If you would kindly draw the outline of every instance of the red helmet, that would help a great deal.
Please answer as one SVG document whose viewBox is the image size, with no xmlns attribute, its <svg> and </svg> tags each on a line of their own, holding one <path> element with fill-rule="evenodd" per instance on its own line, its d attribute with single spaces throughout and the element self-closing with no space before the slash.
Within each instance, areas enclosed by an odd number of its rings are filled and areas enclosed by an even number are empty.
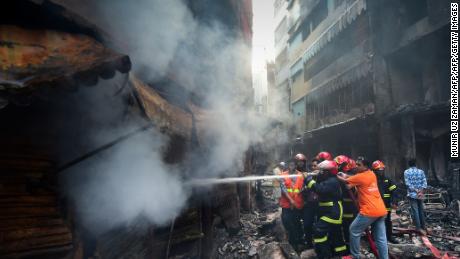
<svg viewBox="0 0 460 259">
<path fill-rule="evenodd" d="M 385 166 L 382 161 L 378 160 L 377 160 L 373 162 L 372 165 L 372 169 L 375 170 L 381 170 L 385 169 Z"/>
<path fill-rule="evenodd" d="M 317 154 L 319 155 L 316 156 L 316 160 L 317 159 L 321 161 L 326 160 L 332 160 L 332 155 L 328 152 L 323 151 Z"/>
<path fill-rule="evenodd" d="M 335 175 L 337 175 L 338 171 L 338 167 L 337 163 L 331 160 L 326 160 L 318 164 L 318 168 L 321 170 L 326 170 Z"/>
<path fill-rule="evenodd" d="M 345 163 L 348 164 L 350 159 L 346 156 L 344 155 L 340 155 L 336 157 L 335 156 L 334 160 L 339 166 Z"/>
<path fill-rule="evenodd" d="M 302 161 L 306 162 L 307 159 L 306 156 L 300 153 L 298 153 L 294 158 L 294 160 L 299 161 L 299 160 Z"/>
<path fill-rule="evenodd" d="M 347 164 L 343 169 L 344 172 L 348 172 L 357 167 L 356 162 L 355 160 L 351 159 L 349 159 Z"/>
</svg>

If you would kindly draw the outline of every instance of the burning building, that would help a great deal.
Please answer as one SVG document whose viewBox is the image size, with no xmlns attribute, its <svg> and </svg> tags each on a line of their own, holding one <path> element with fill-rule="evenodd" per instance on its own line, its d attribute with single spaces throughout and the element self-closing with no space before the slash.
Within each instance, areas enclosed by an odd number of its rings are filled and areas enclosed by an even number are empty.
<svg viewBox="0 0 460 259">
<path fill-rule="evenodd" d="M 377 1 L 355 0 L 307 1 L 281 1 L 275 3 L 279 22 L 275 34 L 279 51 L 276 60 L 276 82 L 279 87 L 288 87 L 290 94 L 290 111 L 295 122 L 297 140 L 294 144 L 296 151 L 306 153 L 310 157 L 320 150 L 327 150 L 335 154 L 347 154 L 353 157 L 364 155 L 371 159 L 381 159 L 388 164 L 388 172 L 393 179 L 401 179 L 408 157 L 416 157 L 431 179 L 448 184 L 453 176 L 458 182 L 458 175 L 448 174 L 451 166 L 446 159 L 448 155 L 448 120 L 449 102 L 448 49 L 442 46 L 448 46 L 448 5 L 437 1 Z"/>
<path fill-rule="evenodd" d="M 0 115 L 2 119 L 0 143 L 3 148 L 0 154 L 0 257 L 5 258 L 86 258 L 90 257 L 117 258 L 127 255 L 143 258 L 186 255 L 207 258 L 213 255 L 213 228 L 218 218 L 230 233 L 238 230 L 239 208 L 251 206 L 251 185 L 243 185 L 239 188 L 231 184 L 198 192 L 186 189 L 182 183 L 189 177 L 220 175 L 227 173 L 250 174 L 252 169 L 250 154 L 245 152 L 251 141 L 236 134 L 245 120 L 231 115 L 234 107 L 252 107 L 250 56 L 252 12 L 251 1 L 170 1 L 166 7 L 159 1 L 128 3 L 121 1 L 24 1 L 1 4 L 0 13 Z M 232 126 L 226 130 L 214 125 Z M 174 13 L 164 13 L 162 7 Z"/>
</svg>

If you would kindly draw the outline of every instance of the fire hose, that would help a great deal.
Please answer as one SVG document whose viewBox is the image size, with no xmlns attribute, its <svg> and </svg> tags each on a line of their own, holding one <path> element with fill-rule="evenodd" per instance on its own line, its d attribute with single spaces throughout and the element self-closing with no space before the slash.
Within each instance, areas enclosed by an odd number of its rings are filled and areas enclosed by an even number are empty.
<svg viewBox="0 0 460 259">
<path fill-rule="evenodd" d="M 426 235 L 421 235 L 421 240 L 422 238 L 423 243 L 431 252 L 435 258 L 442 259 L 452 259 L 457 257 L 453 257 L 449 256 L 447 252 L 442 252 L 433 245 L 430 241 Z M 420 232 L 414 229 L 410 229 L 400 228 L 395 227 L 394 229 L 396 230 L 400 233 L 411 233 L 420 234 Z M 448 238 L 453 238 L 454 241 L 455 239 L 455 237 L 450 237 Z M 441 254 L 444 253 L 444 255 Z"/>
<path fill-rule="evenodd" d="M 440 251 L 431 243 L 426 235 L 421 235 L 421 240 L 422 238 L 423 243 L 431 252 L 435 258 L 442 259 L 450 259 L 453 258 L 449 256 L 447 252 L 443 254 L 442 256 Z M 366 233 L 367 238 L 372 252 L 377 258 L 379 258 L 378 254 L 378 250 L 369 230 L 370 229 L 366 229 L 365 233 Z M 351 189 L 348 189 L 348 193 L 356 207 L 357 208 L 359 209 L 359 205 L 355 196 Z M 414 233 L 420 234 L 418 231 L 414 230 L 407 230 Z M 391 253 L 389 254 L 390 258 L 397 258 L 394 256 Z"/>
</svg>

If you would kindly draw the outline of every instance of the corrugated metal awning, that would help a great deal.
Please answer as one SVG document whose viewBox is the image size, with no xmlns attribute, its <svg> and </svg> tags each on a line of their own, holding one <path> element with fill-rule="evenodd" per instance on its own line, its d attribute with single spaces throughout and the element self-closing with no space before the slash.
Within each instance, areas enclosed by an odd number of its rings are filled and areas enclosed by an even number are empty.
<svg viewBox="0 0 460 259">
<path fill-rule="evenodd" d="M 309 60 L 321 50 L 327 43 L 331 42 L 333 38 L 350 25 L 360 15 L 367 9 L 367 5 L 366 0 L 355 0 L 351 5 L 347 7 L 343 14 L 334 21 L 333 21 L 331 25 L 322 32 L 317 38 L 303 53 L 300 57 L 291 63 L 291 66 L 301 59 L 304 64 Z"/>
<path fill-rule="evenodd" d="M 127 73 L 131 68 L 130 58 L 107 48 L 99 42 L 88 36 L 81 34 L 73 34 L 64 32 L 42 29 L 32 30 L 10 25 L 0 25 L 0 92 L 2 96 L 20 93 L 25 93 L 37 90 L 44 87 L 54 86 L 63 87 L 75 86 L 79 84 L 95 85 L 99 76 L 106 79 L 113 77 L 116 71 Z"/>
<path fill-rule="evenodd" d="M 318 98 L 318 97 L 326 95 L 341 88 L 351 84 L 353 82 L 368 75 L 372 68 L 372 63 L 370 60 L 366 60 L 353 66 L 349 68 L 349 69 L 316 87 L 306 95 L 307 101 Z"/>
</svg>

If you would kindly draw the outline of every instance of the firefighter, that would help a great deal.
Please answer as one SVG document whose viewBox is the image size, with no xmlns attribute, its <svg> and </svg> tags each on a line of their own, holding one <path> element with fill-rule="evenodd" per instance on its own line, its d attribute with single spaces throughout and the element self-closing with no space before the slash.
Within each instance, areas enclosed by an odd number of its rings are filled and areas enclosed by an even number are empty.
<svg viewBox="0 0 460 259">
<path fill-rule="evenodd" d="M 343 209 L 343 219 L 342 228 L 345 240 L 348 245 L 349 241 L 349 228 L 351 224 L 356 216 L 358 211 L 356 206 L 354 202 L 350 196 L 350 191 L 353 192 L 355 191 L 353 189 L 349 190 L 346 184 L 341 182 L 342 197 Z M 355 161 L 344 155 L 340 155 L 336 157 L 335 156 L 334 160 L 338 165 L 338 171 L 349 174 L 356 166 Z"/>
<path fill-rule="evenodd" d="M 280 162 L 278 166 L 279 168 L 282 172 L 286 170 L 287 168 L 286 164 L 283 160 L 282 162 Z"/>
<path fill-rule="evenodd" d="M 389 242 L 397 244 L 399 242 L 392 236 L 392 227 L 391 214 L 393 199 L 393 193 L 397 187 L 397 186 L 393 184 L 391 180 L 386 177 L 384 173 L 385 167 L 382 161 L 377 160 L 372 163 L 372 168 L 375 174 L 376 174 L 379 191 L 383 199 L 386 208 L 388 212 L 387 216 L 385 219 L 385 223 L 387 238 Z"/>
<path fill-rule="evenodd" d="M 303 238 L 302 223 L 301 221 L 304 203 L 303 197 L 301 193 L 303 187 L 304 179 L 302 171 L 296 170 L 302 166 L 302 154 L 298 154 L 289 164 L 288 171 L 281 172 L 285 177 L 280 184 L 281 192 L 279 203 L 282 209 L 281 219 L 284 227 L 287 231 L 289 243 L 293 246 L 296 251 L 298 251 L 302 248 Z M 288 174 L 297 174 L 298 176 L 293 178 L 287 177 Z"/>
<path fill-rule="evenodd" d="M 324 151 L 317 153 L 316 159 L 320 162 L 322 162 L 326 160 L 331 160 L 333 159 L 331 154 L 328 152 Z"/>
<path fill-rule="evenodd" d="M 316 219 L 318 207 L 318 195 L 313 191 L 305 188 L 303 192 L 304 196 L 304 201 L 305 201 L 304 205 L 303 214 L 304 237 L 305 241 L 306 249 L 310 249 L 314 247 L 313 244 L 313 225 Z M 311 171 L 317 170 L 317 165 L 319 161 L 317 159 L 313 159 L 311 165 Z"/>
<path fill-rule="evenodd" d="M 285 162 L 280 162 L 273 170 L 273 174 L 275 175 L 279 175 L 283 172 L 287 170 L 287 167 Z"/>
<path fill-rule="evenodd" d="M 337 255 L 345 255 L 347 252 L 347 248 L 344 241 L 341 229 L 343 208 L 342 208 L 340 184 L 336 176 L 338 172 L 338 165 L 333 161 L 329 160 L 325 160 L 318 165 L 320 172 L 315 181 L 311 176 L 306 176 L 306 188 L 315 191 L 318 195 L 318 219 L 314 226 L 313 243 L 314 241 L 315 251 L 318 258 L 330 258 Z"/>
<path fill-rule="evenodd" d="M 314 160 L 313 158 L 310 165 L 310 169 L 312 172 L 318 170 L 318 167 L 317 167 L 320 162 L 318 159 L 314 158 Z"/>
</svg>

